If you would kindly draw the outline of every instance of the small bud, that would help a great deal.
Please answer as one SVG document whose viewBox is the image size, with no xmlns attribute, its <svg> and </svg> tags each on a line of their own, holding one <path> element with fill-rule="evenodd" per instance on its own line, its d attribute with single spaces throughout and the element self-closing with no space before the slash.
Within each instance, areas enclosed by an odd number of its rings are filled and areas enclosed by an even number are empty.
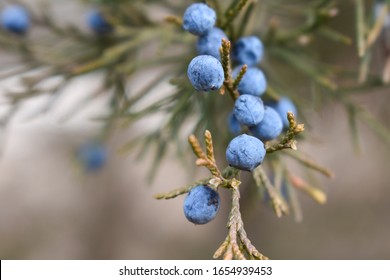
<svg viewBox="0 0 390 280">
<path fill-rule="evenodd" d="M 291 142 L 290 146 L 292 150 L 297 150 L 297 145 L 295 144 L 297 144 L 295 140 L 291 141 Z"/>
<path fill-rule="evenodd" d="M 322 205 L 326 203 L 327 199 L 327 198 L 326 194 L 322 191 L 318 189 L 312 187 L 308 187 L 304 189 L 308 195 L 314 199 L 317 203 L 322 204 Z"/>
<path fill-rule="evenodd" d="M 240 181 L 235 178 L 234 177 L 231 181 L 231 186 L 236 189 L 237 188 L 238 188 L 241 183 L 241 181 Z"/>
</svg>

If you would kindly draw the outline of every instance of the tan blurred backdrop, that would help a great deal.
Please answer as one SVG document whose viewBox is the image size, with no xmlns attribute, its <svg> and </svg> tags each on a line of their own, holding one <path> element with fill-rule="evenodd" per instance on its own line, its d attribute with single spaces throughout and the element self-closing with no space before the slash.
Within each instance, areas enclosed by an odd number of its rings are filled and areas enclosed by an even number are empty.
<svg viewBox="0 0 390 280">
<path fill-rule="evenodd" d="M 154 182 L 149 186 L 145 181 L 152 157 L 138 162 L 133 155 L 121 156 L 116 153 L 126 139 L 143 128 L 139 125 L 127 131 L 113 135 L 107 144 L 110 151 L 110 157 L 106 166 L 101 172 L 86 177 L 77 173 L 72 163 L 72 154 L 79 144 L 98 133 L 99 125 L 89 120 L 104 108 L 105 98 L 96 101 L 74 119 L 66 124 L 59 123 L 58 119 L 89 89 L 99 77 L 90 76 L 73 82 L 67 90 L 66 97 L 49 113 L 27 122 L 23 121 L 23 114 L 37 107 L 42 100 L 28 102 L 20 115 L 2 135 L 2 154 L 0 160 L 0 259 L 209 259 L 227 234 L 225 226 L 230 202 L 227 193 L 222 191 L 222 207 L 216 219 L 208 225 L 196 226 L 187 221 L 182 212 L 183 197 L 167 201 L 153 200 L 153 194 L 181 186 L 193 179 L 188 177 L 186 170 L 172 155 L 162 165 Z M 277 219 L 269 208 L 264 206 L 261 202 L 242 205 L 244 223 L 249 237 L 261 252 L 273 259 L 390 259 L 390 189 L 389 148 L 364 125 L 359 124 L 359 132 L 362 141 L 363 151 L 360 155 L 355 154 L 350 139 L 345 111 L 338 105 L 325 107 L 319 114 L 309 107 L 305 112 L 311 121 L 311 134 L 322 141 L 310 141 L 298 144 L 301 149 L 335 171 L 336 177 L 333 181 L 318 177 L 328 195 L 328 203 L 320 207 L 303 194 L 299 196 L 302 203 L 304 219 L 302 223 L 295 223 L 291 217 Z M 376 92 L 356 97 L 357 102 L 370 110 L 389 128 L 389 92 Z M 82 19 L 87 8 L 81 10 L 71 1 L 58 1 L 62 12 L 73 16 L 61 20 L 85 24 Z M 329 54 L 329 59 L 344 60 L 349 66 L 356 63 L 355 54 L 346 48 L 340 48 L 339 53 Z M 353 11 L 348 11 L 335 24 L 353 36 L 353 27 L 344 26 L 344 22 L 354 22 L 344 18 L 353 16 Z M 0 83 L 0 91 L 14 86 L 16 82 L 12 79 Z M 0 56 L 0 63 L 10 59 L 5 56 Z M 204 172 L 199 171 L 195 177 L 200 179 Z M 345 3 L 343 9 L 351 8 L 351 3 Z"/>
</svg>

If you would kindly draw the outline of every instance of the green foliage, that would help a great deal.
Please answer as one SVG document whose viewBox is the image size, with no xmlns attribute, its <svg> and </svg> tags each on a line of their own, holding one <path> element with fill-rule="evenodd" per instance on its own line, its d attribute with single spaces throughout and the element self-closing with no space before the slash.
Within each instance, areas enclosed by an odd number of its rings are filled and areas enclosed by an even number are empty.
<svg viewBox="0 0 390 280">
<path fill-rule="evenodd" d="M 283 95 L 289 95 L 301 109 L 307 105 L 306 95 L 324 102 L 337 102 L 345 108 L 353 141 L 358 150 L 358 122 L 364 122 L 389 145 L 390 133 L 387 127 L 376 120 L 371 113 L 354 102 L 353 95 L 386 85 L 390 80 L 390 58 L 386 57 L 382 75 L 376 75 L 369 70 L 375 43 L 384 38 L 383 23 L 390 4 L 384 4 L 380 18 L 374 19 L 367 13 L 371 11 L 365 0 L 354 0 L 357 56 L 362 60 L 358 71 L 348 69 L 338 65 L 330 65 L 320 57 L 312 43 L 320 39 L 354 48 L 353 39 L 333 29 L 331 22 L 338 13 L 338 1 L 326 0 L 304 1 L 272 0 L 258 1 L 252 0 L 206 1 L 217 13 L 218 18 L 217 25 L 225 31 L 231 41 L 223 40 L 221 55 L 225 76 L 223 89 L 207 94 L 196 93 L 185 76 L 188 63 L 195 55 L 195 37 L 181 30 L 181 14 L 192 1 L 102 0 L 85 1 L 100 9 L 114 29 L 112 33 L 102 36 L 97 36 L 73 26 L 59 26 L 50 14 L 48 4 L 43 5 L 37 14 L 33 14 L 33 22 L 45 30 L 44 35 L 20 37 L 0 31 L 0 46 L 7 52 L 17 54 L 22 63 L 13 69 L 0 72 L 0 79 L 21 75 L 22 90 L 6 92 L 10 108 L 0 121 L 4 129 L 24 100 L 47 94 L 52 97 L 39 113 L 49 111 L 70 81 L 90 73 L 102 73 L 101 88 L 76 106 L 61 120 L 68 120 L 98 95 L 106 94 L 109 98 L 109 113 L 98 119 L 103 125 L 103 137 L 107 137 L 112 129 L 122 129 L 157 113 L 164 113 L 160 127 L 130 139 L 120 152 L 133 152 L 137 150 L 140 156 L 151 150 L 155 151 L 155 158 L 149 178 L 152 179 L 168 150 L 172 145 L 183 160 L 187 160 L 189 151 L 182 131 L 191 131 L 189 142 L 197 158 L 196 165 L 208 168 L 212 176 L 166 193 L 156 195 L 156 199 L 170 199 L 186 193 L 198 184 L 207 184 L 215 188 L 229 189 L 232 196 L 232 206 L 228 220 L 228 235 L 213 257 L 228 259 L 267 259 L 251 243 L 246 234 L 240 211 L 240 171 L 230 167 L 220 170 L 215 159 L 225 152 L 226 146 L 232 135 L 220 128 L 226 126 L 226 119 L 238 94 L 237 87 L 246 70 L 244 66 L 235 81 L 231 76 L 230 46 L 242 35 L 257 35 L 263 40 L 266 50 L 266 61 L 261 65 L 268 77 L 269 84 L 264 98 L 276 100 Z M 268 194 L 270 204 L 278 217 L 292 212 L 297 220 L 303 218 L 296 192 L 304 192 L 320 204 L 326 203 L 326 195 L 322 190 L 294 174 L 285 162 L 286 157 L 294 159 L 304 168 L 332 178 L 334 174 L 297 149 L 297 141 L 305 140 L 302 124 L 298 124 L 293 115 L 288 114 L 290 126 L 286 133 L 277 140 L 266 143 L 267 153 L 266 163 L 253 172 L 253 183 L 259 193 Z M 138 73 L 158 69 L 159 73 L 142 89 L 135 91 L 126 85 Z M 163 83 L 170 83 L 171 90 L 142 108 L 139 104 L 159 92 Z M 172 14 L 164 21 L 157 19 L 149 9 L 150 5 L 167 10 Z M 291 73 L 298 81 L 305 84 L 308 94 L 301 96 L 301 88 L 291 86 Z M 59 82 L 51 88 L 41 88 L 41 84 L 53 77 L 60 77 Z M 196 135 L 204 135 L 207 151 L 202 149 Z M 282 194 L 283 182 L 287 189 L 287 197 Z M 304 115 L 299 115 L 300 119 L 307 121 Z"/>
</svg>

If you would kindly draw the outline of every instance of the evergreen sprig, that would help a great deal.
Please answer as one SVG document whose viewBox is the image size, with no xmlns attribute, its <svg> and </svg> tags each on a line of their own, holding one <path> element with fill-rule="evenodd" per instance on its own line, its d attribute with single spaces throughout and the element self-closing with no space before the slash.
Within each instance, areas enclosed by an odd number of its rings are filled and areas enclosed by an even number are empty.
<svg viewBox="0 0 390 280">
<path fill-rule="evenodd" d="M 226 89 L 232 98 L 234 100 L 238 98 L 239 94 L 237 87 L 239 82 L 242 78 L 242 77 L 245 73 L 246 69 L 242 74 L 238 82 L 234 81 L 232 77 L 232 70 L 230 55 L 231 44 L 229 40 L 225 39 L 222 39 L 222 44 L 220 50 L 221 61 L 224 72 L 224 83 L 223 81 L 224 88 L 221 88 L 223 92 L 225 88 Z"/>
<path fill-rule="evenodd" d="M 265 189 L 269 196 L 270 197 L 272 206 L 275 213 L 277 217 L 281 217 L 284 215 L 288 215 L 289 213 L 289 208 L 282 196 L 280 192 L 272 185 L 264 170 L 261 166 L 258 166 L 253 172 L 253 177 L 257 187 L 260 188 L 265 188 Z"/>
<path fill-rule="evenodd" d="M 0 129 L 4 129 L 22 106 L 23 102 L 44 95 L 50 96 L 48 103 L 27 118 L 32 118 L 53 108 L 69 82 L 90 73 L 101 73 L 100 87 L 63 116 L 60 121 L 68 120 L 98 96 L 105 95 L 110 99 L 107 105 L 108 113 L 93 120 L 102 122 L 102 134 L 108 137 L 112 129 L 121 129 L 161 112 L 165 114 L 160 126 L 130 139 L 122 152 L 138 150 L 138 160 L 154 146 L 156 152 L 152 167 L 151 179 L 167 152 L 169 146 L 173 144 L 184 162 L 187 158 L 186 149 L 182 147 L 182 129 L 191 126 L 192 135 L 188 139 L 196 158 L 195 165 L 205 167 L 210 171 L 211 176 L 166 193 L 155 195 L 156 199 L 170 199 L 189 192 L 193 187 L 202 184 L 231 191 L 232 205 L 228 222 L 228 235 L 213 257 L 228 259 L 267 259 L 250 242 L 245 231 L 240 211 L 240 171 L 234 167 L 219 168 L 215 159 L 225 148 L 225 143 L 231 138 L 230 134 L 220 132 L 220 123 L 231 109 L 231 101 L 212 93 L 208 95 L 195 93 L 184 74 L 190 60 L 194 55 L 194 37 L 182 31 L 182 19 L 178 12 L 182 12 L 188 3 L 173 1 L 155 1 L 91 0 L 100 6 L 115 32 L 102 36 L 96 36 L 85 32 L 74 26 L 60 26 L 50 14 L 48 6 L 42 6 L 40 14 L 32 13 L 33 22 L 45 31 L 42 36 L 17 37 L 0 30 L 0 46 L 5 52 L 18 55 L 20 62 L 0 72 L 0 80 L 19 76 L 21 89 L 5 91 L 8 110 L 0 119 Z M 385 29 L 384 20 L 389 10 L 389 2 L 383 3 L 382 10 L 378 18 L 372 18 L 370 9 L 365 1 L 355 0 L 356 45 L 361 69 L 352 70 L 321 60 L 312 42 L 321 37 L 350 47 L 353 40 L 333 28 L 330 23 L 338 13 L 337 1 L 328 0 L 314 1 L 309 6 L 306 1 L 262 1 L 236 0 L 226 1 L 209 0 L 205 1 L 217 11 L 217 25 L 229 35 L 230 40 L 223 40 L 220 53 L 224 74 L 224 81 L 221 93 L 227 92 L 234 101 L 239 96 L 238 87 L 248 67 L 244 65 L 234 80 L 232 76 L 231 48 L 238 36 L 253 34 L 260 35 L 264 41 L 267 59 L 262 66 L 270 79 L 264 99 L 279 100 L 282 91 L 294 99 L 300 108 L 304 108 L 309 102 L 301 97 L 301 87 L 292 87 L 289 81 L 291 72 L 307 86 L 307 91 L 323 105 L 327 102 L 335 102 L 344 106 L 354 144 L 359 147 L 357 120 L 364 121 L 385 143 L 390 144 L 390 130 L 369 112 L 354 101 L 353 95 L 386 86 L 390 80 L 390 65 L 389 50 L 384 43 L 389 30 Z M 276 141 L 266 143 L 267 161 L 252 172 L 253 180 L 259 192 L 266 193 L 277 217 L 293 213 L 299 221 L 302 215 L 295 191 L 302 191 L 321 204 L 326 203 L 326 193 L 312 183 L 296 175 L 285 163 L 284 158 L 291 157 L 307 170 L 318 172 L 330 178 L 334 178 L 334 173 L 297 149 L 296 140 L 304 129 L 303 124 L 299 124 L 292 113 L 288 113 L 289 127 L 286 133 Z M 128 86 L 130 80 L 141 71 L 161 69 L 160 73 L 142 89 L 135 91 Z M 379 76 L 371 71 L 371 60 L 378 42 L 385 55 L 382 72 Z M 162 21 L 156 19 L 149 9 L 150 3 L 163 6 L 173 14 Z M 159 92 L 168 82 L 171 91 L 157 99 L 152 95 Z M 55 77 L 60 77 L 59 82 L 48 89 L 41 85 Z M 195 136 L 204 132 L 205 150 Z M 155 51 L 143 54 L 146 45 L 152 46 Z M 287 197 L 282 193 L 283 183 L 287 189 Z M 304 112 L 300 110 L 300 118 L 306 122 Z M 147 105 L 140 107 L 144 100 L 151 100 Z"/>
<path fill-rule="evenodd" d="M 284 149 L 288 149 L 297 150 L 295 137 L 299 134 L 304 131 L 304 125 L 302 124 L 297 124 L 293 113 L 292 112 L 288 112 L 287 114 L 287 118 L 289 122 L 289 128 L 286 133 L 281 139 L 278 143 L 272 145 L 267 147 L 266 149 L 267 153 L 271 153 Z"/>
<path fill-rule="evenodd" d="M 232 203 L 231 210 L 229 216 L 229 220 L 227 225 L 228 231 L 228 235 L 225 240 L 216 251 L 213 256 L 215 258 L 219 258 L 221 257 L 225 260 L 231 260 L 233 259 L 244 260 L 248 258 L 250 259 L 267 260 L 268 258 L 262 254 L 253 246 L 251 242 L 248 238 L 245 230 L 240 211 L 240 206 L 239 201 L 240 197 L 239 188 L 231 188 L 232 196 Z"/>
</svg>

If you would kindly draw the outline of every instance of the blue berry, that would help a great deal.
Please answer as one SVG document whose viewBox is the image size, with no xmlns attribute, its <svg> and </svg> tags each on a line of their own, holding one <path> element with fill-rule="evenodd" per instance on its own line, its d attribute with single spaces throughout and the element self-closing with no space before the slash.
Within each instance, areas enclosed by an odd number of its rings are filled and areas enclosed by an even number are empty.
<svg viewBox="0 0 390 280">
<path fill-rule="evenodd" d="M 1 25 L 5 30 L 18 34 L 23 34 L 27 31 L 30 26 L 30 20 L 29 15 L 27 11 L 24 7 L 17 5 L 8 5 L 1 13 Z"/>
<path fill-rule="evenodd" d="M 209 91 L 218 89 L 222 86 L 224 79 L 224 73 L 223 68 L 221 64 L 215 57 L 208 55 L 201 55 L 194 58 L 190 63 L 188 67 L 187 74 L 190 81 L 196 90 L 201 91 Z"/>
<path fill-rule="evenodd" d="M 216 15 L 215 11 L 204 3 L 194 3 L 187 8 L 183 16 L 183 29 L 195 35 L 201 35 L 205 33 L 215 25 L 216 19 Z"/>
<path fill-rule="evenodd" d="M 250 95 L 241 95 L 235 100 L 234 110 L 234 114 L 237 119 L 242 125 L 251 126 L 256 125 L 261 122 L 264 116 L 264 105 L 261 99 L 258 97 Z"/>
<path fill-rule="evenodd" d="M 101 12 L 97 10 L 93 10 L 88 13 L 87 18 L 87 22 L 89 26 L 95 33 L 100 34 L 104 34 L 108 33 L 112 31 L 112 27 L 106 20 L 103 16 Z"/>
<path fill-rule="evenodd" d="M 242 134 L 232 139 L 227 148 L 226 153 L 226 157 L 229 165 L 241 170 L 251 171 L 263 162 L 266 152 L 263 142 L 256 138 L 250 135 Z"/>
<path fill-rule="evenodd" d="M 241 125 L 237 119 L 232 111 L 229 115 L 228 118 L 228 124 L 229 130 L 232 134 L 237 135 L 240 133 L 241 129 Z"/>
<path fill-rule="evenodd" d="M 238 90 L 241 95 L 246 94 L 250 95 L 259 96 L 263 95 L 266 90 L 267 86 L 267 82 L 266 78 L 264 74 L 260 69 L 253 67 L 249 67 L 242 78 L 238 86 Z M 233 75 L 235 79 L 239 73 L 241 69 L 241 65 L 240 67 L 236 67 L 233 71 Z"/>
<path fill-rule="evenodd" d="M 108 155 L 108 153 L 106 149 L 103 145 L 96 143 L 87 143 L 83 145 L 79 148 L 78 154 L 78 158 L 83 166 L 87 171 L 94 171 L 98 170 L 102 167 L 103 167 L 107 159 Z"/>
<path fill-rule="evenodd" d="M 281 118 L 277 112 L 273 109 L 271 107 L 265 106 L 264 116 L 262 121 L 258 124 L 256 126 L 250 127 L 250 130 L 254 136 L 258 138 L 263 141 L 268 141 L 274 139 L 278 137 L 282 131 L 283 127 L 283 124 Z"/>
<path fill-rule="evenodd" d="M 210 55 L 220 60 L 220 54 L 219 50 L 222 44 L 222 39 L 227 39 L 227 37 L 225 33 L 220 29 L 215 27 L 213 27 L 201 36 L 199 38 L 196 45 L 198 53 L 201 55 Z"/>
<path fill-rule="evenodd" d="M 296 118 L 297 114 L 297 109 L 293 102 L 287 97 L 281 97 L 277 102 L 273 101 L 274 102 L 268 102 L 267 105 L 277 111 L 281 118 L 283 123 L 283 126 L 285 129 L 289 128 L 289 123 L 287 117 L 287 112 L 292 112 Z"/>
<path fill-rule="evenodd" d="M 219 209 L 220 205 L 220 198 L 218 192 L 211 188 L 207 186 L 203 185 L 199 185 L 190 190 L 190 191 L 185 199 L 183 207 L 184 213 L 186 218 L 191 222 L 195 224 L 205 224 L 209 222 L 214 219 Z"/>
<path fill-rule="evenodd" d="M 240 64 L 247 64 L 249 67 L 257 64 L 262 60 L 264 50 L 263 45 L 259 38 L 255 36 L 250 36 L 246 37 L 243 37 L 236 42 L 233 48 L 232 57 Z"/>
</svg>

